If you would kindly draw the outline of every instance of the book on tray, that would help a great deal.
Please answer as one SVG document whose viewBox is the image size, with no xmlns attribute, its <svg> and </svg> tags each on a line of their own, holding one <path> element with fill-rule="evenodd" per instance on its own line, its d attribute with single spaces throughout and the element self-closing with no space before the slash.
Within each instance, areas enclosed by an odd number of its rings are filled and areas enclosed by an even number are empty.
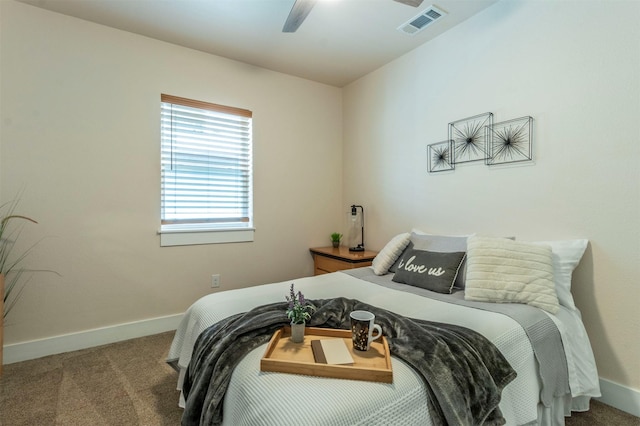
<svg viewBox="0 0 640 426">
<path fill-rule="evenodd" d="M 316 363 L 339 365 L 344 365 L 353 364 L 354 361 L 347 346 L 342 338 L 331 338 L 327 339 L 311 340 L 311 346 Z"/>
</svg>

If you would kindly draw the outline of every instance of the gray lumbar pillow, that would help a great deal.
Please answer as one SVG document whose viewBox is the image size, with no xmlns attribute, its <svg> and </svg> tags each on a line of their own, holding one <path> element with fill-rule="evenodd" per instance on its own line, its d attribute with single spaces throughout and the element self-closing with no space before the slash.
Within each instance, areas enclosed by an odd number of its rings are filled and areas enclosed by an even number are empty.
<svg viewBox="0 0 640 426">
<path fill-rule="evenodd" d="M 392 280 L 396 282 L 403 283 L 441 293 L 451 294 L 455 281 L 465 257 L 465 252 L 441 253 L 422 250 L 408 250 L 403 254 L 402 258 L 398 264 L 396 272 Z"/>
<path fill-rule="evenodd" d="M 459 252 L 467 252 L 467 240 L 469 236 L 465 235 L 459 236 L 454 236 L 427 234 L 421 231 L 414 229 L 411 234 L 410 242 L 407 246 L 404 252 L 398 258 L 394 265 L 389 268 L 389 272 L 396 272 L 397 266 L 403 258 L 405 253 L 412 249 L 424 250 L 434 252 L 446 253 Z M 455 282 L 454 287 L 464 290 L 466 262 L 464 258 Z"/>
</svg>

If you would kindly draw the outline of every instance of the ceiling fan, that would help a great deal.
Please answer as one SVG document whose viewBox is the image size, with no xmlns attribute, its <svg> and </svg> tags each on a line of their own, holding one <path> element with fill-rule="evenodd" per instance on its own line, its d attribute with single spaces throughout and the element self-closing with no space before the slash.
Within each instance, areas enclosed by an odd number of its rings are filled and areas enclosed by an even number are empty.
<svg viewBox="0 0 640 426">
<path fill-rule="evenodd" d="M 290 33 L 295 32 L 306 18 L 309 13 L 318 0 L 296 0 L 284 24 L 282 31 L 286 33 Z M 394 1 L 414 7 L 418 7 L 424 0 L 394 0 Z"/>
</svg>

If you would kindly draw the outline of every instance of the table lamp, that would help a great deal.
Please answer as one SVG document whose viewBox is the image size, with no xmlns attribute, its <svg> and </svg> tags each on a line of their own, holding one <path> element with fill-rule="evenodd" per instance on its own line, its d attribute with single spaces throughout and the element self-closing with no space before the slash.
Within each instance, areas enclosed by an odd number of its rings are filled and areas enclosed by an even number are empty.
<svg viewBox="0 0 640 426">
<path fill-rule="evenodd" d="M 354 223 L 357 217 L 357 208 L 361 208 L 361 243 L 354 247 L 350 247 L 349 250 L 351 252 L 360 252 L 365 251 L 364 244 L 364 210 L 362 206 L 358 205 L 351 205 L 351 218 Z"/>
</svg>

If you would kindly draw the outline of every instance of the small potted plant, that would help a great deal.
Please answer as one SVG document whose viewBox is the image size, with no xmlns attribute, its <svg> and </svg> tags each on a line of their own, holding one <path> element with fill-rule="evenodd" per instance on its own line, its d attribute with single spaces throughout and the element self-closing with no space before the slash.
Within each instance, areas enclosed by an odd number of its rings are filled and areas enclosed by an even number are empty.
<svg viewBox="0 0 640 426">
<path fill-rule="evenodd" d="M 342 234 L 335 232 L 330 235 L 333 247 L 335 248 L 339 247 L 341 238 L 342 238 Z"/>
<path fill-rule="evenodd" d="M 295 343 L 300 343 L 304 341 L 304 332 L 306 321 L 310 319 L 315 307 L 305 299 L 301 291 L 295 292 L 294 283 L 292 283 L 290 287 L 289 295 L 285 297 L 289 304 L 286 313 L 291 322 L 291 340 Z"/>
</svg>

